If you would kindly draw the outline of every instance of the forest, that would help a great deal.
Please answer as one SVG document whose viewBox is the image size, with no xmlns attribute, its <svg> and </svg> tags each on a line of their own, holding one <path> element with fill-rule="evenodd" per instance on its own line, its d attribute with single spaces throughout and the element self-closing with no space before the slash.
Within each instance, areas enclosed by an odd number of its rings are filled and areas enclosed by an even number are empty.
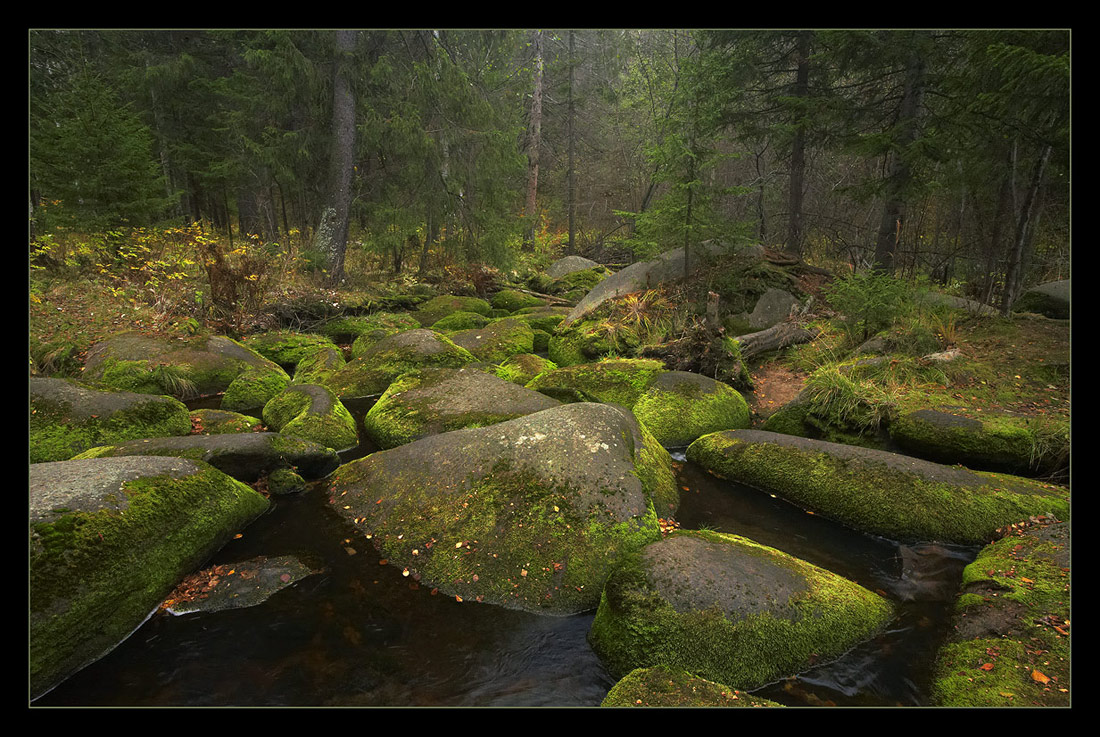
<svg viewBox="0 0 1100 737">
<path fill-rule="evenodd" d="M 28 30 L 28 225 L 31 703 L 36 705 L 583 706 L 1069 706 L 1071 31 L 1064 29 L 260 29 L 41 29 Z M 439 638 L 449 653 L 430 657 L 422 644 Z M 223 611 L 250 607 L 260 626 Z M 202 666 L 182 653 L 199 637 Z M 277 620 L 302 644 L 279 643 Z M 156 660 L 179 664 L 151 675 Z"/>
</svg>

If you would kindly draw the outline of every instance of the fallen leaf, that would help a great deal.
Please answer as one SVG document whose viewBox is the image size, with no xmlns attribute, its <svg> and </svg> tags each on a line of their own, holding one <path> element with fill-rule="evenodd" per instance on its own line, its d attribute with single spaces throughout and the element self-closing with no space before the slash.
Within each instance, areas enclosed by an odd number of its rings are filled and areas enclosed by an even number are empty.
<svg viewBox="0 0 1100 737">
<path fill-rule="evenodd" d="M 994 664 L 992 663 L 986 663 L 982 665 L 981 664 L 980 669 L 986 671 L 990 671 L 994 668 Z"/>
<path fill-rule="evenodd" d="M 1037 670 L 1033 670 L 1031 674 L 1031 678 L 1038 683 L 1045 685 L 1050 682 L 1050 678 L 1045 675 Z"/>
</svg>

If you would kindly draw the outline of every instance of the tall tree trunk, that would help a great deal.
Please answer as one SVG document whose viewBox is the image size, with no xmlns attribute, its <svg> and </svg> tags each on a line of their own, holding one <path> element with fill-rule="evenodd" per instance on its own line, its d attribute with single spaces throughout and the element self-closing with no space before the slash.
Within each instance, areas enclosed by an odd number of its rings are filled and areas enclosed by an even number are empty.
<svg viewBox="0 0 1100 737">
<path fill-rule="evenodd" d="M 539 152 L 541 145 L 541 132 L 543 76 L 542 31 L 536 30 L 534 36 L 535 72 L 531 106 L 527 156 L 528 160 L 528 173 L 526 195 L 525 214 L 529 219 L 527 246 L 533 246 L 535 232 L 537 228 L 537 195 L 539 168 Z"/>
<path fill-rule="evenodd" d="M 1005 280 L 1005 288 L 1002 298 L 1001 312 L 1005 316 L 1009 315 L 1022 281 L 1022 266 L 1024 259 L 1025 245 L 1029 242 L 1033 215 L 1038 194 L 1046 167 L 1052 152 L 1052 147 L 1048 144 L 1036 163 L 1028 189 L 1020 212 L 1017 218 L 1015 235 Z"/>
<path fill-rule="evenodd" d="M 356 43 L 356 31 L 352 30 L 335 30 L 336 54 L 334 69 L 332 126 L 332 147 L 329 164 L 326 199 L 319 218 L 314 240 L 314 250 L 324 255 L 328 267 L 327 282 L 332 286 L 343 280 L 350 211 L 355 148 L 355 101 L 350 81 L 350 67 Z"/>
<path fill-rule="evenodd" d="M 576 254 L 575 231 L 575 107 L 574 101 L 575 67 L 575 30 L 569 30 L 569 75 L 568 98 L 568 171 L 567 175 L 568 223 L 568 254 Z"/>
<path fill-rule="evenodd" d="M 802 245 L 802 213 L 804 193 L 806 132 L 805 111 L 800 109 L 792 142 L 789 189 L 789 208 L 788 233 L 784 250 L 793 257 L 800 258 Z M 809 62 L 811 31 L 802 31 L 798 33 L 797 48 L 797 63 L 796 78 L 793 93 L 795 97 L 803 100 L 809 96 Z"/>
<path fill-rule="evenodd" d="M 910 54 L 902 98 L 898 111 L 894 151 L 889 154 L 890 160 L 885 186 L 885 200 L 879 227 L 874 256 L 874 269 L 892 274 L 894 268 L 894 261 L 905 214 L 907 191 L 912 174 L 907 151 L 919 134 L 918 119 L 925 81 L 925 61 L 919 47 L 915 47 Z"/>
</svg>

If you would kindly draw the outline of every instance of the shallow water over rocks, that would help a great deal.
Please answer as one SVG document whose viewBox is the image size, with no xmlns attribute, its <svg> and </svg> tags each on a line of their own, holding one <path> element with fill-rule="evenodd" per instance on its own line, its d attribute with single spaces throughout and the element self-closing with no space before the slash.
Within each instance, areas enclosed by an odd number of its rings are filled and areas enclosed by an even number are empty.
<svg viewBox="0 0 1100 737">
<path fill-rule="evenodd" d="M 322 569 L 254 608 L 177 616 L 157 612 L 119 648 L 34 702 L 41 706 L 597 706 L 614 683 L 586 642 L 593 613 L 562 617 L 542 616 L 485 604 L 460 603 L 402 577 L 400 568 L 381 564 L 377 552 L 331 509 L 321 481 L 301 495 L 273 499 L 273 509 L 217 554 L 210 564 L 231 563 L 259 556 L 294 555 L 311 568 Z M 900 613 L 884 634 L 858 646 L 839 659 L 754 692 L 787 705 L 891 706 L 924 704 L 935 651 L 944 636 L 963 567 L 977 554 L 977 547 L 901 544 L 852 531 L 767 494 L 715 478 L 675 454 L 682 502 L 676 521 L 685 529 L 704 528 L 739 534 L 805 559 L 880 592 L 896 604 Z M 362 447 L 340 454 L 344 463 L 374 450 Z M 360 419 L 370 403 L 348 408 Z"/>
</svg>

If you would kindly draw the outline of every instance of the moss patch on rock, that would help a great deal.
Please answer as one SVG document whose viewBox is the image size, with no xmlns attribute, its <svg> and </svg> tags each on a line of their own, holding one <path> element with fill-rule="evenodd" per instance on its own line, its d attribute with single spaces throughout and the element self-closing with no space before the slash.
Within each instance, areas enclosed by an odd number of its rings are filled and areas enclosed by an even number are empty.
<svg viewBox="0 0 1100 737">
<path fill-rule="evenodd" d="M 455 344 L 467 350 L 479 360 L 499 363 L 513 355 L 534 352 L 534 337 L 532 329 L 525 321 L 515 318 L 505 318 L 489 323 L 483 327 L 451 333 L 449 337 Z"/>
<path fill-rule="evenodd" d="M 651 485 L 660 475 L 638 469 L 644 462 L 642 428 L 628 412 L 607 405 L 574 403 L 487 427 L 438 434 L 343 465 L 333 476 L 329 494 L 341 500 L 338 511 L 374 541 L 390 564 L 408 569 L 410 577 L 466 601 L 477 601 L 534 611 L 564 614 L 595 607 L 604 581 L 622 553 L 660 537 L 653 499 L 677 494 L 676 487 L 658 490 Z"/>
<path fill-rule="evenodd" d="M 471 312 L 488 317 L 493 308 L 486 300 L 475 297 L 448 295 L 443 295 L 431 299 L 419 305 L 414 315 L 422 327 L 431 327 L 440 319 L 452 313 L 460 311 Z"/>
<path fill-rule="evenodd" d="M 433 329 L 446 332 L 464 330 L 483 327 L 490 322 L 490 318 L 474 312 L 458 311 L 449 314 L 435 322 L 432 326 Z"/>
<path fill-rule="evenodd" d="M 270 400 L 284 391 L 291 382 L 290 377 L 283 371 L 250 369 L 235 378 L 226 390 L 221 400 L 221 408 L 230 411 L 241 412 L 260 409 Z"/>
<path fill-rule="evenodd" d="M 431 435 L 465 428 L 482 427 L 513 419 L 557 406 L 558 402 L 544 395 L 503 380 L 492 374 L 471 369 L 428 368 L 409 372 L 395 380 L 364 417 L 364 430 L 380 448 L 388 449 Z"/>
<path fill-rule="evenodd" d="M 1070 580 L 1070 531 L 1068 522 L 1038 527 L 1028 526 L 984 548 L 965 570 L 950 637 L 938 653 L 930 698 L 934 705 L 955 707 L 1064 706 L 1071 705 Z"/>
<path fill-rule="evenodd" d="M 65 379 L 31 378 L 29 382 L 29 461 L 33 463 L 67 460 L 85 450 L 99 445 L 141 438 L 188 435 L 191 431 L 191 422 L 186 406 L 172 397 L 123 392 L 101 392 Z"/>
<path fill-rule="evenodd" d="M 268 427 L 283 434 L 296 436 L 336 450 L 344 450 L 358 444 L 358 438 L 355 421 L 348 410 L 329 389 L 318 385 L 291 385 L 283 392 L 269 401 L 263 408 L 263 420 Z"/>
<path fill-rule="evenodd" d="M 256 431 L 263 426 L 260 420 L 251 416 L 223 410 L 201 409 L 190 413 L 193 433 L 206 435 L 247 433 Z"/>
<path fill-rule="evenodd" d="M 302 360 L 316 353 L 319 349 L 337 347 L 330 337 L 318 335 L 301 333 L 285 330 L 262 333 L 244 338 L 244 345 L 289 371 L 294 369 Z"/>
<path fill-rule="evenodd" d="M 341 398 L 354 398 L 381 395 L 392 381 L 402 374 L 413 369 L 429 367 L 446 367 L 457 368 L 477 360 L 470 352 L 456 345 L 447 337 L 428 329 L 418 329 L 401 332 L 383 339 L 328 378 L 324 384 Z"/>
<path fill-rule="evenodd" d="M 776 494 L 800 506 L 866 532 L 898 540 L 930 540 L 968 544 L 989 542 L 997 529 L 1036 515 L 1052 513 L 1059 519 L 1069 519 L 1069 491 L 1063 488 L 1009 475 L 972 471 L 890 453 L 754 430 L 736 430 L 705 435 L 687 448 L 688 459 L 723 477 Z"/>
<path fill-rule="evenodd" d="M 659 442 L 667 447 L 686 446 L 703 435 L 722 430 L 745 429 L 750 426 L 749 407 L 739 392 L 725 384 L 701 375 L 685 372 L 671 371 L 659 375 L 653 383 L 632 407 L 634 414 L 654 435 Z"/>
<path fill-rule="evenodd" d="M 697 677 L 685 671 L 656 666 L 651 668 L 639 668 L 632 671 L 620 680 L 609 692 L 601 704 L 602 707 L 709 707 L 714 706 L 737 707 L 778 707 L 782 705 L 764 698 L 756 697 L 725 685 Z"/>
<path fill-rule="evenodd" d="M 663 666 L 742 689 L 753 689 L 803 670 L 818 660 L 834 658 L 880 631 L 893 618 L 893 606 L 883 598 L 846 579 L 801 560 L 739 536 L 705 532 L 678 532 L 627 557 L 608 580 L 588 640 L 613 676 L 622 677 L 637 668 Z"/>
<path fill-rule="evenodd" d="M 254 490 L 205 464 L 179 459 L 145 458 L 74 461 L 31 465 L 30 486 L 30 678 L 32 699 L 112 649 L 135 629 L 184 576 L 195 568 L 268 507 L 268 501 Z"/>
<path fill-rule="evenodd" d="M 564 366 L 541 374 L 528 383 L 527 387 L 565 401 L 575 401 L 578 397 L 588 401 L 612 403 L 631 408 L 665 370 L 663 363 L 650 359 L 608 359 L 594 363 Z"/>
<path fill-rule="evenodd" d="M 508 382 L 524 386 L 542 372 L 555 370 L 558 366 L 548 359 L 530 353 L 512 355 L 493 369 L 494 374 Z"/>
</svg>

